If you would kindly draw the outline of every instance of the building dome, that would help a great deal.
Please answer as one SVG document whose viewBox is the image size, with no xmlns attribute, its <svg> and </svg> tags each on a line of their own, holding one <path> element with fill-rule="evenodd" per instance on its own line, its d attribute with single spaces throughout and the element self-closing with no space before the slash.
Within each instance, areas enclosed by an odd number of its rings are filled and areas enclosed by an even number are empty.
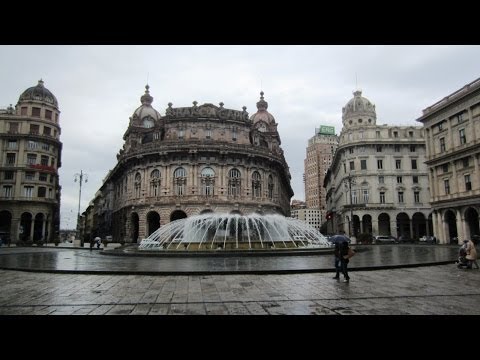
<svg viewBox="0 0 480 360">
<path fill-rule="evenodd" d="M 358 90 L 353 93 L 354 97 L 342 108 L 342 118 L 344 126 L 355 125 L 376 125 L 376 114 L 375 105 L 366 98 L 361 96 L 362 94 L 361 90 Z"/>
<path fill-rule="evenodd" d="M 56 98 L 48 89 L 44 87 L 44 83 L 42 79 L 40 79 L 37 85 L 29 88 L 22 93 L 19 98 L 19 102 L 28 101 L 38 101 L 47 103 L 52 105 L 58 108 L 58 103 Z"/>
<path fill-rule="evenodd" d="M 271 114 L 267 111 L 268 105 L 268 104 L 264 99 L 264 92 L 262 91 L 260 92 L 261 98 L 260 96 L 260 101 L 256 104 L 258 111 L 250 117 L 250 119 L 254 124 L 260 121 L 264 121 L 266 124 L 271 125 L 275 124 L 275 119 L 272 114 Z"/>
<path fill-rule="evenodd" d="M 137 118 L 141 120 L 145 118 L 149 117 L 156 121 L 160 120 L 161 116 L 159 112 L 151 106 L 153 99 L 149 92 L 149 86 L 148 83 L 145 87 L 145 94 L 140 98 L 142 105 L 134 111 L 133 118 Z"/>
</svg>

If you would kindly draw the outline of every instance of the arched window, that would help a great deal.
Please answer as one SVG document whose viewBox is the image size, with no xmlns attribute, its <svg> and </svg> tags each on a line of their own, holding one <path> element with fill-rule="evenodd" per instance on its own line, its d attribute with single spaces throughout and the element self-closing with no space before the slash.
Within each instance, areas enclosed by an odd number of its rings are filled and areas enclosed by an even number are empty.
<svg viewBox="0 0 480 360">
<path fill-rule="evenodd" d="M 202 195 L 209 196 L 213 196 L 214 194 L 214 181 L 215 173 L 213 169 L 209 167 L 206 167 L 201 171 Z"/>
<path fill-rule="evenodd" d="M 228 186 L 228 195 L 231 196 L 236 197 L 240 195 L 241 179 L 241 175 L 239 170 L 234 168 L 229 171 Z"/>
<path fill-rule="evenodd" d="M 268 198 L 271 200 L 273 200 L 274 194 L 274 183 L 272 175 L 269 175 L 268 180 Z"/>
<path fill-rule="evenodd" d="M 141 175 L 140 173 L 136 173 L 135 177 L 134 186 L 134 190 L 135 196 L 136 198 L 140 198 L 141 190 Z"/>
<path fill-rule="evenodd" d="M 252 175 L 252 197 L 255 198 L 260 198 L 261 196 L 261 187 L 262 189 L 261 182 L 261 176 L 258 171 L 254 171 Z"/>
<path fill-rule="evenodd" d="M 186 183 L 187 179 L 186 178 L 187 174 L 185 169 L 182 167 L 175 169 L 174 176 L 174 185 L 175 195 L 182 196 L 185 194 L 186 187 Z"/>
<path fill-rule="evenodd" d="M 157 197 L 159 194 L 159 190 L 161 183 L 160 175 L 160 171 L 157 169 L 156 169 L 152 171 L 150 175 L 150 196 Z"/>
</svg>

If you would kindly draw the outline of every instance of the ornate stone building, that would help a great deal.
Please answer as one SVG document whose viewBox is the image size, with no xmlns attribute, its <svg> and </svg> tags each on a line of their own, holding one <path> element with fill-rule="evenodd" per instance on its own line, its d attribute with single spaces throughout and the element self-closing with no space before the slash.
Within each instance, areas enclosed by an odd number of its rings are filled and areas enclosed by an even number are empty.
<svg viewBox="0 0 480 360">
<path fill-rule="evenodd" d="M 57 99 L 45 86 L 41 79 L 36 86 L 28 88 L 20 96 L 15 108 L 11 106 L 4 110 L 0 110 L 0 233 L 1 237 L 8 237 L 13 244 L 20 241 L 36 243 L 46 241 L 59 241 L 59 224 L 60 192 L 61 188 L 59 184 L 58 169 L 61 165 L 61 157 L 62 145 L 60 141 L 59 111 Z"/>
<path fill-rule="evenodd" d="M 431 223 L 431 209 L 429 203 L 428 177 L 425 163 L 425 142 L 422 128 L 413 126 L 397 126 L 377 125 L 376 107 L 366 98 L 361 96 L 361 91 L 355 91 L 354 96 L 342 110 L 342 119 L 343 127 L 339 137 L 339 145 L 325 179 L 324 185 L 327 191 L 326 199 L 328 212 L 332 215 L 329 226 L 335 233 L 344 232 L 354 237 L 360 234 L 403 236 L 412 239 L 417 239 L 422 236 L 432 234 Z"/>
<path fill-rule="evenodd" d="M 170 221 L 206 212 L 246 214 L 256 212 L 290 215 L 290 198 L 294 195 L 290 183 L 291 177 L 283 153 L 275 119 L 267 110 L 269 104 L 264 100 L 263 91 L 257 106 L 258 111 L 249 118 L 246 107 L 241 111 L 224 108 L 223 103 L 218 106 L 208 104 L 198 105 L 195 100 L 192 107 L 174 107 L 169 103 L 164 116 L 152 107 L 153 98 L 147 84 L 145 93 L 141 98 L 141 105 L 134 112 L 124 136 L 125 143 L 117 156 L 118 162 L 114 169 L 109 172 L 100 190 L 93 201 L 93 228 L 91 236 L 113 235 L 113 241 L 137 242 Z"/>
<path fill-rule="evenodd" d="M 323 125 L 315 129 L 315 135 L 309 139 L 304 162 L 305 201 L 308 214 L 315 214 L 319 217 L 316 222 L 320 222 L 319 229 L 323 220 L 325 219 L 326 211 L 326 192 L 323 186 L 325 176 L 331 164 L 338 145 L 338 137 L 335 133 L 335 127 L 327 126 Z"/>
<path fill-rule="evenodd" d="M 429 172 L 430 189 L 431 197 L 430 202 L 433 209 L 433 222 L 434 232 L 441 243 L 460 243 L 464 239 L 469 239 L 475 235 L 480 236 L 479 220 L 480 208 L 480 78 L 479 78 L 425 109 L 418 121 L 423 123 L 427 147 L 426 162 Z"/>
</svg>

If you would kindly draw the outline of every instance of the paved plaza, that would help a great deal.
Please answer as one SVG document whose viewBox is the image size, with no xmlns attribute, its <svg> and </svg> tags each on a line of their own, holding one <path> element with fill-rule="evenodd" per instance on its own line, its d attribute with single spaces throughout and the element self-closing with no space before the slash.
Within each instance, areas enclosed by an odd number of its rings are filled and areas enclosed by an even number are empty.
<svg viewBox="0 0 480 360">
<path fill-rule="evenodd" d="M 54 273 L 11 270 L 0 270 L 0 314 L 5 315 L 190 315 L 453 315 L 480 314 L 480 270 L 458 270 L 453 262 L 441 265 L 410 267 L 393 267 L 389 269 L 369 270 L 354 269 L 355 257 L 351 263 L 352 267 L 350 284 L 332 279 L 333 273 L 327 270 L 307 273 L 265 274 L 235 274 L 163 275 L 88 273 Z M 88 250 L 75 250 L 83 260 Z M 123 257 L 116 257 L 119 262 L 127 259 Z M 5 253 L 2 247 L 2 259 Z"/>
</svg>

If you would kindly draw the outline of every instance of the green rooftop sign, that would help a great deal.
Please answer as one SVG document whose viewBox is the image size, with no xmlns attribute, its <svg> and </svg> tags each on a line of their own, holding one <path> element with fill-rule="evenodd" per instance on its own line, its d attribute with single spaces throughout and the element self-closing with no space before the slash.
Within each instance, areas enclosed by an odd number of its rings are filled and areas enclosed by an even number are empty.
<svg viewBox="0 0 480 360">
<path fill-rule="evenodd" d="M 331 126 L 327 126 L 321 125 L 319 130 L 318 133 L 321 134 L 331 135 L 335 135 L 335 128 Z"/>
</svg>

